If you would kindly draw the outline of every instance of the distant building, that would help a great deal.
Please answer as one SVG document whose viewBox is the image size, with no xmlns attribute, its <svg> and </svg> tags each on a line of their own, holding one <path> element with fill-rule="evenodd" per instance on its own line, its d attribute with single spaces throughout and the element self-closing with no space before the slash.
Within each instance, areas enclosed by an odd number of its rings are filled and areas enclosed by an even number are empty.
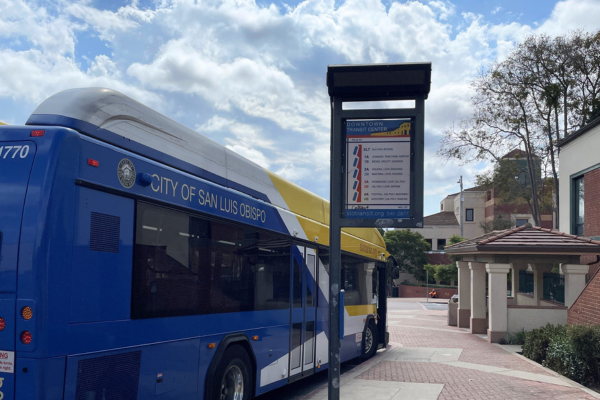
<svg viewBox="0 0 600 400">
<path fill-rule="evenodd" d="M 485 212 L 485 222 L 488 226 L 488 230 L 501 229 L 506 229 L 510 227 L 518 227 L 529 223 L 533 225 L 537 225 L 534 220 L 528 205 L 523 203 L 522 204 L 501 202 L 499 198 L 499 193 L 497 189 L 493 189 L 488 191 L 486 195 Z M 531 181 L 526 152 L 519 149 L 515 149 L 503 156 L 502 160 L 513 162 L 517 165 L 517 174 L 515 177 L 519 184 L 525 187 L 531 185 Z M 542 228 L 553 228 L 553 210 L 549 207 L 540 211 L 540 223 Z M 541 161 L 538 157 L 534 157 L 534 169 L 537 176 L 537 181 L 541 182 Z"/>
<path fill-rule="evenodd" d="M 463 238 L 468 239 L 473 238 L 495 229 L 503 229 L 520 226 L 530 223 L 535 226 L 528 204 L 504 203 L 500 201 L 496 190 L 487 190 L 483 187 L 478 186 L 463 190 L 464 199 L 462 219 L 463 225 Z M 430 263 L 435 264 L 444 264 L 449 262 L 449 258 L 443 254 L 444 247 L 449 243 L 449 239 L 454 235 L 461 235 L 460 222 L 460 191 L 446 196 L 440 203 L 440 212 L 424 217 L 424 224 L 423 228 L 410 229 L 420 233 L 431 246 Z M 530 185 L 531 180 L 526 155 L 524 151 L 517 149 L 506 154 L 502 159 L 515 162 L 518 167 L 518 174 L 515 178 L 523 185 Z M 552 228 L 553 220 L 552 210 L 541 210 L 541 225 L 545 228 Z M 535 158 L 535 169 L 539 180 L 541 177 L 541 161 Z"/>
<path fill-rule="evenodd" d="M 451 236 L 461 234 L 460 223 L 460 193 L 454 193 L 445 197 L 440 203 L 440 212 L 435 214 L 424 217 L 424 227 L 412 230 L 420 233 L 431 246 L 431 251 L 443 251 L 444 247 L 448 244 Z M 463 222 L 464 237 L 468 238 L 482 235 L 483 231 L 480 225 L 485 220 L 485 197 L 486 191 L 478 187 L 463 190 L 464 199 Z"/>
</svg>

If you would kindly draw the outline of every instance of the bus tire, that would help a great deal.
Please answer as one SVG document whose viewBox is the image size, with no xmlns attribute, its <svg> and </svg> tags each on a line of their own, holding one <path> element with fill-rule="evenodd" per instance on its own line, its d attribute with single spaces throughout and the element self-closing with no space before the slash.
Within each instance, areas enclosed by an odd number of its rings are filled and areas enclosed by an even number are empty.
<svg viewBox="0 0 600 400">
<path fill-rule="evenodd" d="M 250 400 L 252 397 L 252 370 L 250 358 L 245 350 L 242 346 L 234 344 L 227 348 L 215 371 L 214 378 L 214 386 L 211 400 Z"/>
<path fill-rule="evenodd" d="M 370 359 L 376 353 L 378 346 L 378 332 L 375 324 L 372 319 L 367 322 L 363 335 L 362 352 L 361 358 L 364 360 Z"/>
</svg>

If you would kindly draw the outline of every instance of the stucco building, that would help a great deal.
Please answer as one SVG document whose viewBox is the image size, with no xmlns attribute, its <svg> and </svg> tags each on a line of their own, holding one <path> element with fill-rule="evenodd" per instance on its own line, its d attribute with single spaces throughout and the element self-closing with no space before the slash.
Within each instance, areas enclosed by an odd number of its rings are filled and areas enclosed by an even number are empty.
<svg viewBox="0 0 600 400">
<path fill-rule="evenodd" d="M 591 239 L 600 240 L 600 174 L 600 118 L 592 121 L 581 129 L 560 141 L 558 145 L 560 149 L 560 157 L 559 216 L 559 227 L 561 231 Z M 582 257 L 581 263 L 590 264 L 590 269 L 586 279 L 588 283 L 585 289 L 570 309 L 568 319 L 569 323 L 600 324 L 600 309 L 599 305 L 600 291 L 599 259 L 595 257 Z"/>
</svg>

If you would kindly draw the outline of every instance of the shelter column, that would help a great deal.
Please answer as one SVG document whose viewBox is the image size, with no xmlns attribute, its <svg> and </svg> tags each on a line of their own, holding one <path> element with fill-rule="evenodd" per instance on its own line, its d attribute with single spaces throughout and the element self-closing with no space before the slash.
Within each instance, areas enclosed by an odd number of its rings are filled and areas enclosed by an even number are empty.
<svg viewBox="0 0 600 400">
<path fill-rule="evenodd" d="M 567 264 L 562 264 L 561 268 L 564 275 L 565 293 L 565 306 L 571 307 L 585 287 L 586 284 L 585 277 L 589 270 L 589 265 Z"/>
<path fill-rule="evenodd" d="M 458 307 L 458 327 L 463 328 L 470 328 L 471 306 L 471 272 L 469 268 L 469 263 L 464 261 L 457 261 L 458 273 L 458 300 L 459 298 Z"/>
<path fill-rule="evenodd" d="M 486 316 L 487 312 L 486 301 L 486 285 L 485 278 L 486 274 L 485 267 L 486 263 L 476 262 L 469 262 L 469 267 L 471 271 L 471 308 L 470 329 L 472 334 L 481 334 L 486 333 L 487 327 L 487 320 Z"/>
<path fill-rule="evenodd" d="M 490 263 L 485 267 L 489 277 L 488 285 L 489 291 L 489 329 L 487 330 L 488 340 L 491 343 L 497 343 L 506 333 L 508 329 L 507 324 L 507 275 L 511 267 L 511 264 L 500 264 Z"/>
</svg>

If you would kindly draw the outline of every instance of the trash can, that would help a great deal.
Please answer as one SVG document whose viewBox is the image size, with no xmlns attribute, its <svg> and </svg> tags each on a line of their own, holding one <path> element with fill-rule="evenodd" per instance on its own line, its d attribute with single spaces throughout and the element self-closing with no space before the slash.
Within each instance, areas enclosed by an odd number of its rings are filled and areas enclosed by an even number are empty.
<svg viewBox="0 0 600 400">
<path fill-rule="evenodd" d="M 392 297 L 400 297 L 398 296 L 399 292 L 399 289 L 397 286 L 392 288 Z"/>
<path fill-rule="evenodd" d="M 458 304 L 457 302 L 453 302 L 453 299 L 450 299 L 448 305 L 448 316 L 447 321 L 449 326 L 457 326 L 457 314 Z"/>
</svg>

